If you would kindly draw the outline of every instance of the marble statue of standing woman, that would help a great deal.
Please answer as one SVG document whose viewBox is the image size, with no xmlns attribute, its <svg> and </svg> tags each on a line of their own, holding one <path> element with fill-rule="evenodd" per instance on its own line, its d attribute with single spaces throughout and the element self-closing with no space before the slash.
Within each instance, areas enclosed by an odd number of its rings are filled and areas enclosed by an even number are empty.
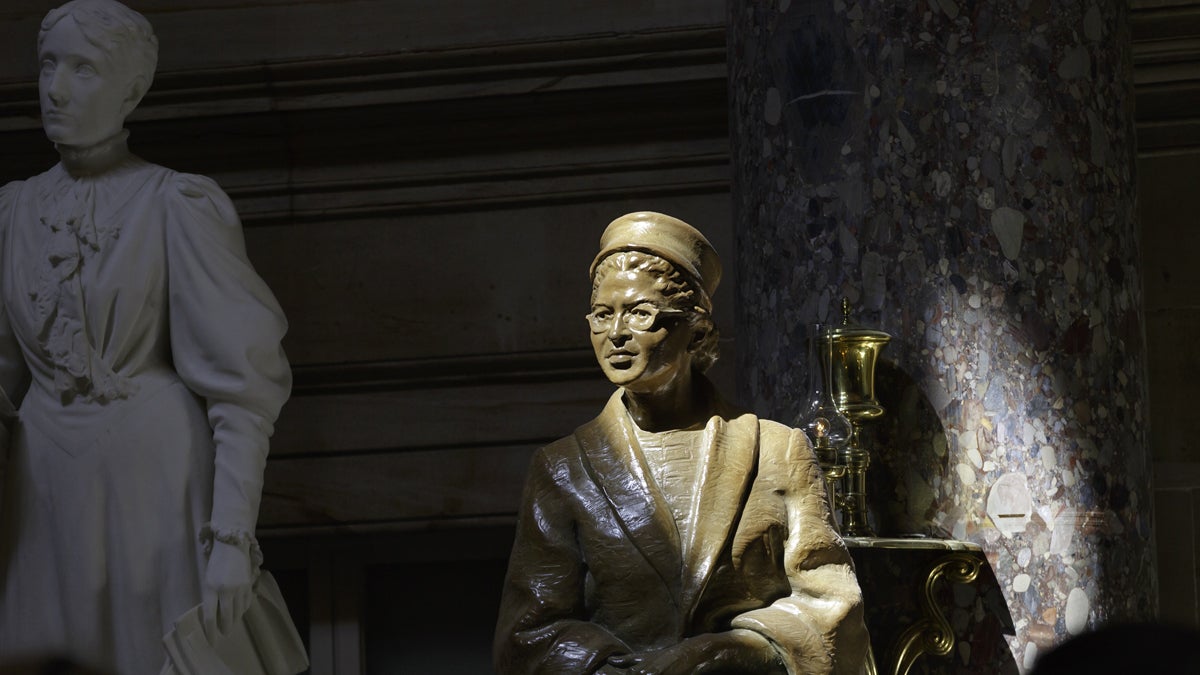
<svg viewBox="0 0 1200 675">
<path fill-rule="evenodd" d="M 236 633 L 248 609 L 256 604 L 261 553 L 254 536 L 269 438 L 291 386 L 291 372 L 280 343 L 287 325 L 276 299 L 247 259 L 240 222 L 229 199 L 212 180 L 151 164 L 129 153 L 124 121 L 150 87 L 157 63 L 157 40 L 146 18 L 114 0 L 75 0 L 47 13 L 38 36 L 40 104 L 44 129 L 62 159 L 46 172 L 0 188 L 0 396 L 11 403 L 0 530 L 0 653 L 6 657 L 37 652 L 56 654 L 117 675 L 190 672 L 188 664 L 173 662 L 164 641 L 187 615 L 203 628 L 201 641 L 221 646 L 221 636 Z M 226 663 L 231 674 L 263 672 L 255 663 Z"/>
</svg>

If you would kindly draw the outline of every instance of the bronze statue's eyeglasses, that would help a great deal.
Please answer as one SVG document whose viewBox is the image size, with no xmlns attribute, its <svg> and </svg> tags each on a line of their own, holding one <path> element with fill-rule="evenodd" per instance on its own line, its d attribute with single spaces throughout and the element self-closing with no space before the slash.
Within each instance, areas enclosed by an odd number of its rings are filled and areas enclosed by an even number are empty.
<svg viewBox="0 0 1200 675">
<path fill-rule="evenodd" d="M 647 331 L 654 327 L 660 316 L 673 316 L 687 314 L 684 310 L 669 308 L 663 308 L 647 303 L 643 303 L 616 313 L 610 308 L 602 307 L 596 308 L 586 316 L 594 333 L 603 333 L 609 331 L 617 320 L 621 320 L 628 329 L 636 331 Z"/>
</svg>

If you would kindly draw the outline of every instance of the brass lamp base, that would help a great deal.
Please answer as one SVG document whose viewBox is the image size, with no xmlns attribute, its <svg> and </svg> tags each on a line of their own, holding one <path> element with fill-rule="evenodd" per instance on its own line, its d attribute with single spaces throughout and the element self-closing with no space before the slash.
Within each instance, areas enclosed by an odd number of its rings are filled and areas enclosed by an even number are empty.
<svg viewBox="0 0 1200 675">
<path fill-rule="evenodd" d="M 848 442 L 840 454 L 841 462 L 845 467 L 841 502 L 843 519 L 841 532 L 844 536 L 863 537 L 874 537 L 875 533 L 869 524 L 866 491 L 866 477 L 870 462 L 870 453 L 862 446 L 859 436 L 859 422 L 850 415 L 846 415 L 852 419 L 853 432 Z M 879 408 L 880 415 L 883 408 Z"/>
</svg>

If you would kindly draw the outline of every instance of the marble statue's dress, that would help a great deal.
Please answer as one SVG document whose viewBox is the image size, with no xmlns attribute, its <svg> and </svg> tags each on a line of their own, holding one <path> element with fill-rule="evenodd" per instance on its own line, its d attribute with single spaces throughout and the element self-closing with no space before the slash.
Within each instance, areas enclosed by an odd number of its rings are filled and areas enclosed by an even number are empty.
<svg viewBox="0 0 1200 675">
<path fill-rule="evenodd" d="M 497 625 L 496 662 L 501 673 L 593 673 L 609 655 L 664 648 L 696 634 L 742 628 L 758 632 L 770 642 L 792 674 L 860 673 L 867 647 L 860 592 L 846 548 L 831 526 L 820 473 L 803 432 L 728 408 L 706 383 L 715 413 L 699 432 L 682 431 L 696 445 L 682 472 L 694 478 L 673 496 L 665 496 L 654 475 L 670 475 L 649 466 L 637 439 L 647 434 L 636 427 L 618 389 L 598 418 L 537 452 L 531 465 Z M 667 454 L 679 455 L 678 437 L 667 441 Z M 681 520 L 673 512 L 687 511 Z"/>
<path fill-rule="evenodd" d="M 280 344 L 287 325 L 275 298 L 247 261 L 240 223 L 227 196 L 210 179 L 178 173 L 128 155 L 122 135 L 99 147 L 69 156 L 45 174 L 0 188 L 0 387 L 13 396 L 28 382 L 8 452 L 0 551 L 0 655 L 36 650 L 67 654 L 120 675 L 155 675 L 165 663 L 161 639 L 180 615 L 200 603 L 205 556 L 198 535 L 206 523 L 225 531 L 253 533 L 269 436 L 291 386 L 290 370 Z"/>
</svg>

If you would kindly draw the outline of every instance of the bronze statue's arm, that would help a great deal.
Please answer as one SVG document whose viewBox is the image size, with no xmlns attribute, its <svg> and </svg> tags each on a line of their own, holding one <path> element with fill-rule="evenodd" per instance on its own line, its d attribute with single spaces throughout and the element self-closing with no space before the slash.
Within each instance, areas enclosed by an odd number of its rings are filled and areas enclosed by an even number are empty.
<svg viewBox="0 0 1200 675">
<path fill-rule="evenodd" d="M 529 673 L 592 673 L 604 666 L 609 655 L 630 651 L 625 644 L 601 626 L 587 620 L 584 604 L 585 563 L 578 545 L 574 510 L 569 503 L 569 480 L 561 466 L 556 467 L 543 448 L 534 457 L 525 486 L 514 545 L 504 585 L 494 644 L 494 661 L 498 675 L 513 675 Z"/>
<path fill-rule="evenodd" d="M 784 561 L 792 593 L 768 606 L 738 615 L 732 626 L 752 630 L 766 637 L 776 649 L 790 672 L 795 675 L 857 675 L 862 672 L 868 641 L 864 620 L 861 593 L 847 549 L 833 528 L 826 500 L 820 471 L 803 432 L 791 429 L 784 455 L 778 458 L 780 470 L 788 471 L 788 488 L 783 496 L 788 516 L 788 532 Z"/>
<path fill-rule="evenodd" d="M 697 635 L 660 650 L 614 656 L 609 662 L 634 675 L 705 675 L 709 673 L 727 675 L 787 675 L 783 661 L 770 641 L 755 631 L 735 628 L 727 631 Z"/>
</svg>

